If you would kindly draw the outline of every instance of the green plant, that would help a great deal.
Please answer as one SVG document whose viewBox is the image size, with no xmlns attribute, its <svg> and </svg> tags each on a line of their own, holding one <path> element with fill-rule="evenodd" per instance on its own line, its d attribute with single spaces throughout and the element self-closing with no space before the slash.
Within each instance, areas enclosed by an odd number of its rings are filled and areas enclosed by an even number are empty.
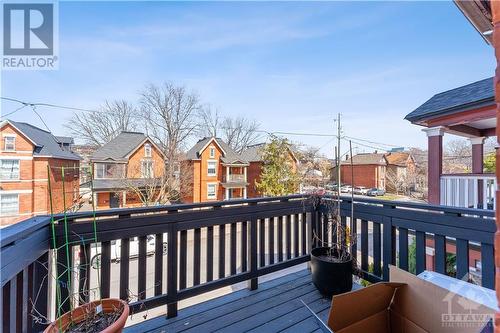
<svg viewBox="0 0 500 333">
<path fill-rule="evenodd" d="M 496 164 L 496 158 L 495 153 L 490 153 L 486 155 L 484 161 L 484 171 L 489 173 L 493 173 L 495 172 Z"/>
<path fill-rule="evenodd" d="M 265 196 L 280 196 L 294 193 L 298 190 L 299 178 L 295 169 L 289 143 L 287 139 L 272 136 L 270 142 L 266 144 L 261 153 L 264 162 L 260 176 L 260 180 L 256 182 L 256 189 Z"/>
</svg>

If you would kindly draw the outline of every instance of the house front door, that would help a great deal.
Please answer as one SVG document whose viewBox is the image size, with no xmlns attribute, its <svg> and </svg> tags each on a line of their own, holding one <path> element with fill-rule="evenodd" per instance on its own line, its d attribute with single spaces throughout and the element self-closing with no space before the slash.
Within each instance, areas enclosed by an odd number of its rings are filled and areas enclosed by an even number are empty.
<svg viewBox="0 0 500 333">
<path fill-rule="evenodd" d="M 110 193 L 110 208 L 119 208 L 120 206 L 120 194 L 118 193 Z"/>
</svg>

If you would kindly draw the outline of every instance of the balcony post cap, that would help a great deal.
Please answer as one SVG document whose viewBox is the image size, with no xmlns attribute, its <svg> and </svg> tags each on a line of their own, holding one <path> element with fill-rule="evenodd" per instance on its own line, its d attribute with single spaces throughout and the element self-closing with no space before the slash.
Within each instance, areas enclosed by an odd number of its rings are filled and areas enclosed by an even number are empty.
<svg viewBox="0 0 500 333">
<path fill-rule="evenodd" d="M 485 139 L 485 137 L 473 137 L 468 139 L 470 140 L 470 141 L 472 145 L 483 144 Z"/>
<path fill-rule="evenodd" d="M 435 127 L 425 128 L 421 130 L 427 134 L 427 137 L 439 136 L 443 136 L 446 128 L 442 126 L 437 126 Z"/>
</svg>

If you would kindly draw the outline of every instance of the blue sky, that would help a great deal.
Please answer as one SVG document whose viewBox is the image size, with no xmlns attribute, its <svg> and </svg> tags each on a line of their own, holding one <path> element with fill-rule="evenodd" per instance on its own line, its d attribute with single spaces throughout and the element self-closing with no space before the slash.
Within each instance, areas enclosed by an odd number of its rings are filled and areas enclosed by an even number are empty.
<svg viewBox="0 0 500 333">
<path fill-rule="evenodd" d="M 253 118 L 260 122 L 264 130 L 318 133 L 334 133 L 333 119 L 338 112 L 343 114 L 345 135 L 394 145 L 426 147 L 426 139 L 420 128 L 405 121 L 403 117 L 436 93 L 491 76 L 494 71 L 493 49 L 485 43 L 452 2 L 270 2 L 180 2 L 60 2 L 59 7 L 60 63 L 58 71 L 2 71 L 2 96 L 35 102 L 45 102 L 94 109 L 106 99 L 123 99 L 134 101 L 145 84 L 168 80 L 185 86 L 199 94 L 203 102 L 212 104 L 223 114 Z M 72 111 L 44 108 L 37 109 L 55 134 L 65 134 L 64 122 L 70 117 Z M 324 153 L 331 155 L 333 144 L 329 138 L 289 137 L 321 148 Z M 12 116 L 14 120 L 31 122 L 43 127 L 28 107 Z M 10 112 L 18 106 L 5 100 L 2 104 L 2 113 Z M 372 149 L 359 146 L 360 151 Z"/>
</svg>

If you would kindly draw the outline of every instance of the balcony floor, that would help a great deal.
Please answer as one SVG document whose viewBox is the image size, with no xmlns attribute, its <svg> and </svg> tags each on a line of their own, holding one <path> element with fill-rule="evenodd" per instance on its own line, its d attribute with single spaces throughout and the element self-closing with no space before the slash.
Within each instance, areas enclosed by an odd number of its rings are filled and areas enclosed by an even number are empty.
<svg viewBox="0 0 500 333">
<path fill-rule="evenodd" d="M 299 300 L 303 300 L 326 323 L 331 304 L 331 300 L 322 296 L 312 284 L 310 275 L 308 270 L 303 270 L 260 284 L 256 291 L 242 290 L 179 310 L 177 317 L 168 319 L 162 316 L 148 320 L 136 325 L 126 328 L 125 333 L 138 332 L 142 333 L 149 332 L 275 332 L 321 332 L 314 318 Z M 355 289 L 360 287 L 356 284 Z"/>
</svg>

